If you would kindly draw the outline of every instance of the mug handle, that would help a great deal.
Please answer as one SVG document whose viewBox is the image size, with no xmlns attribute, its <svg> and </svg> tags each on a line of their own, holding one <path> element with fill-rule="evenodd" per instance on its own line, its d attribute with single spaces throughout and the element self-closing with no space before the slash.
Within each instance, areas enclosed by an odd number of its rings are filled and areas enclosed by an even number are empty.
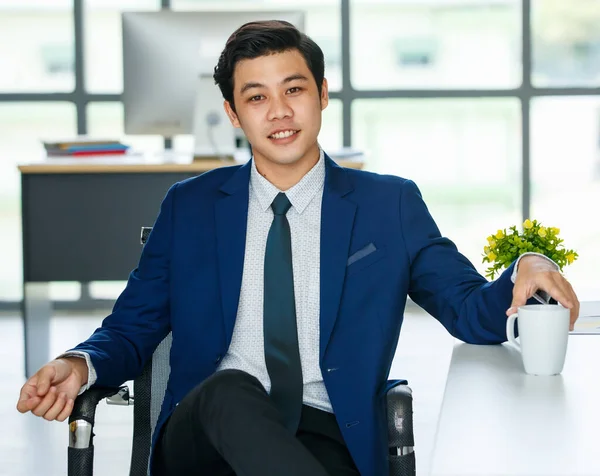
<svg viewBox="0 0 600 476">
<path fill-rule="evenodd" d="M 518 313 L 514 313 L 508 317 L 506 325 L 506 331 L 507 337 L 509 342 L 515 346 L 520 350 L 520 345 L 516 340 L 514 332 L 514 325 L 516 320 L 518 316 Z"/>
</svg>

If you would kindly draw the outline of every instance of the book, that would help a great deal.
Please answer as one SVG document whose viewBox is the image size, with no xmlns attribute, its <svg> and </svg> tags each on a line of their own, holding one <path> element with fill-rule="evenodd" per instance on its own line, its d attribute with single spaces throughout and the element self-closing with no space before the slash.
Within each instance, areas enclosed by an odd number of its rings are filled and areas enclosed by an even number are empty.
<svg viewBox="0 0 600 476">
<path fill-rule="evenodd" d="M 130 147 L 122 144 L 112 143 L 110 144 L 87 145 L 83 146 L 71 146 L 61 149 L 69 152 L 95 151 L 114 150 L 126 150 Z"/>
<path fill-rule="evenodd" d="M 117 140 L 111 140 L 80 138 L 62 141 L 42 141 L 48 157 L 56 157 L 108 155 L 117 155 L 126 153 L 130 147 Z"/>
</svg>

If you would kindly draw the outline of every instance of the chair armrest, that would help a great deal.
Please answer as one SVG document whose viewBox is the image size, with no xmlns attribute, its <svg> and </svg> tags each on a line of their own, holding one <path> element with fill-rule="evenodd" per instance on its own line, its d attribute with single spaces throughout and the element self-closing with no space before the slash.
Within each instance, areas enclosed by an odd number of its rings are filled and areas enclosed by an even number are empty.
<svg viewBox="0 0 600 476">
<path fill-rule="evenodd" d="M 144 245 L 146 242 L 151 232 L 153 227 L 142 227 L 141 230 L 140 240 L 140 244 Z"/>
<path fill-rule="evenodd" d="M 93 427 L 95 420 L 95 414 L 98 403 L 103 399 L 117 394 L 121 391 L 128 390 L 126 385 L 121 387 L 92 387 L 77 397 L 74 403 L 73 409 L 69 418 L 69 425 L 78 421 L 84 421 L 89 423 Z"/>
<path fill-rule="evenodd" d="M 95 420 L 95 414 L 97 405 L 103 399 L 114 395 L 128 387 L 124 386 L 122 387 L 93 387 L 83 393 L 75 400 L 74 407 L 69 418 L 68 476 L 92 476 L 93 472 L 93 456 L 94 452 L 93 441 L 93 431 Z"/>
<path fill-rule="evenodd" d="M 390 384 L 386 393 L 387 405 L 389 476 L 416 476 L 416 461 L 414 449 L 413 417 L 412 402 L 412 390 L 408 386 L 406 381 L 397 381 L 393 382 L 387 382 Z"/>
<path fill-rule="evenodd" d="M 412 401 L 412 391 L 410 387 L 406 385 L 396 385 L 387 392 L 387 410 L 388 432 L 389 446 L 400 448 L 414 448 L 414 443 Z"/>
</svg>

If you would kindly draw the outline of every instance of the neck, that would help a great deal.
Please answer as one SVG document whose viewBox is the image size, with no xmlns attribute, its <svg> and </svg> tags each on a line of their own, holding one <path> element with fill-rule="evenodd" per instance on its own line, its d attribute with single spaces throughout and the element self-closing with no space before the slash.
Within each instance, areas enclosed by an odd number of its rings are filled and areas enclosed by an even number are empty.
<svg viewBox="0 0 600 476">
<path fill-rule="evenodd" d="M 310 149 L 300 160 L 290 164 L 278 164 L 268 160 L 261 156 L 255 156 L 254 159 L 258 172 L 277 188 L 282 191 L 286 191 L 298 183 L 317 163 L 320 157 L 320 150 L 316 143 L 315 147 Z"/>
</svg>

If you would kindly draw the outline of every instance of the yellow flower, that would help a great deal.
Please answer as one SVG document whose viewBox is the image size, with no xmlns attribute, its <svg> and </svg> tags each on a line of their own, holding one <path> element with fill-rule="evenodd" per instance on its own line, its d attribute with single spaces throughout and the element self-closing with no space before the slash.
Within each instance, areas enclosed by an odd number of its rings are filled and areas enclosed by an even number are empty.
<svg viewBox="0 0 600 476">
<path fill-rule="evenodd" d="M 566 258 L 569 264 L 572 264 L 575 259 L 575 257 L 573 253 L 570 253 L 566 255 Z"/>
<path fill-rule="evenodd" d="M 524 221 L 523 226 L 526 229 L 531 229 L 533 227 L 533 223 L 528 219 Z"/>
<path fill-rule="evenodd" d="M 490 248 L 493 249 L 496 247 L 496 241 L 492 240 L 489 243 Z"/>
<path fill-rule="evenodd" d="M 494 237 L 491 235 L 487 237 L 488 244 L 489 243 L 490 243 L 494 241 Z"/>
<path fill-rule="evenodd" d="M 495 236 L 497 239 L 501 239 L 505 236 L 503 230 L 498 230 Z"/>
<path fill-rule="evenodd" d="M 551 227 L 550 229 L 549 227 L 550 232 L 555 235 L 558 235 L 560 233 L 560 229 L 555 227 Z"/>
<path fill-rule="evenodd" d="M 487 258 L 491 261 L 495 261 L 497 257 L 495 253 L 491 252 L 487 254 Z"/>
<path fill-rule="evenodd" d="M 489 246 L 485 246 L 484 248 L 484 252 L 486 255 L 490 253 L 491 251 L 491 250 Z"/>
<path fill-rule="evenodd" d="M 545 227 L 540 227 L 538 231 L 538 235 L 543 238 L 546 237 L 547 234 L 546 229 Z"/>
</svg>

